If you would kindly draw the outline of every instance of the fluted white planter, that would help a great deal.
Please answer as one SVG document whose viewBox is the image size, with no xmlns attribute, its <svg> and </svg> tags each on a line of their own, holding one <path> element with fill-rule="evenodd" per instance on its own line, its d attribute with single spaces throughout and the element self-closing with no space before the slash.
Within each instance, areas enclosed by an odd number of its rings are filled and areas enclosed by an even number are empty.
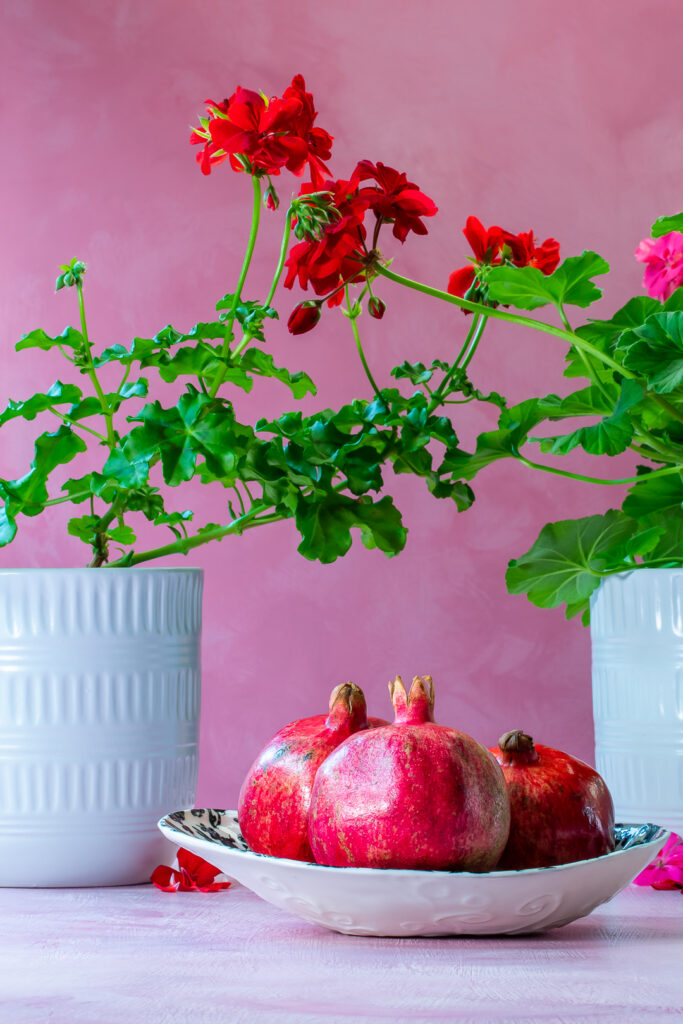
<svg viewBox="0 0 683 1024">
<path fill-rule="evenodd" d="M 101 569 L 0 570 L 0 886 L 82 886 L 132 884 L 148 881 L 153 868 L 169 856 L 165 839 L 160 841 L 156 820 L 170 810 L 193 805 L 196 785 L 199 705 L 202 569 Z"/>
<path fill-rule="evenodd" d="M 606 577 L 591 600 L 591 621 L 593 700 L 596 741 L 596 766 L 610 787 L 615 803 L 617 819 L 623 822 L 654 822 L 683 834 L 683 569 L 641 569 Z"/>
</svg>

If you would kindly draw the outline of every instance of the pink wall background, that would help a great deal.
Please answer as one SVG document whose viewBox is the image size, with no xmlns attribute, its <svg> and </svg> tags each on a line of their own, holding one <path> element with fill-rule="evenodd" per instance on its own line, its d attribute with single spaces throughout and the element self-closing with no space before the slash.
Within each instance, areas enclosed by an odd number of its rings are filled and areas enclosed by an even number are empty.
<svg viewBox="0 0 683 1024">
<path fill-rule="evenodd" d="M 2 160 L 0 164 L 0 403 L 44 389 L 65 370 L 57 356 L 12 351 L 22 333 L 39 325 L 54 334 L 76 319 L 73 293 L 52 294 L 57 265 L 75 256 L 88 261 L 87 298 L 91 335 L 102 346 L 205 320 L 236 278 L 248 229 L 249 181 L 224 167 L 203 179 L 186 139 L 207 95 L 220 100 L 238 84 L 278 95 L 299 71 L 315 95 L 320 124 L 336 136 L 332 170 L 345 177 L 362 157 L 405 169 L 440 206 L 425 238 L 409 238 L 394 267 L 440 287 L 467 253 L 461 230 L 468 215 L 561 240 L 563 256 L 594 247 L 614 265 L 602 309 L 609 310 L 640 288 L 641 272 L 631 253 L 656 216 L 681 208 L 680 61 L 683 12 L 677 0 L 588 2 L 426 0 L 402 9 L 389 0 L 346 0 L 342 3 L 202 0 L 193 6 L 173 0 L 64 0 L 16 0 L 3 6 L 0 42 Z M 203 549 L 176 563 L 206 567 L 200 805 L 234 806 L 239 783 L 262 743 L 285 721 L 323 711 L 333 684 L 351 678 L 365 689 L 372 714 L 389 716 L 388 678 L 432 672 L 437 689 L 437 717 L 491 744 L 507 728 L 524 727 L 542 741 L 592 759 L 589 634 L 579 624 L 507 595 L 503 579 L 507 560 L 527 550 L 545 521 L 602 511 L 614 496 L 606 489 L 569 484 L 503 461 L 474 482 L 477 502 L 466 514 L 432 498 L 418 479 L 388 479 L 410 531 L 407 549 L 393 561 L 356 543 L 348 556 L 327 567 L 300 558 L 294 524 L 284 523 Z M 386 285 L 377 289 L 389 306 L 382 324 L 361 319 L 369 361 L 379 378 L 404 359 L 446 358 L 459 346 L 465 319 L 457 311 Z M 309 410 L 368 394 L 345 318 L 328 314 L 314 333 L 292 339 L 283 324 L 299 293 L 276 295 L 283 319 L 269 334 L 275 361 L 310 372 L 320 389 Z M 565 346 L 494 322 L 474 366 L 475 383 L 517 399 L 570 387 L 560 379 Z M 0 553 L 0 566 L 82 565 L 85 553 L 58 515 L 22 521 L 19 539 Z M 12 423 L 1 430 L 0 475 L 11 479 L 28 469 L 35 424 Z M 270 280 L 282 221 L 264 213 L 264 232 L 245 295 L 263 295 Z M 236 404 L 250 418 L 294 407 L 285 388 L 264 383 Z M 170 507 L 195 509 L 197 523 L 223 518 L 221 496 L 207 488 L 174 492 Z M 466 407 L 455 423 L 463 445 L 495 423 L 485 410 Z M 616 478 L 633 467 L 624 456 L 607 467 Z M 284 197 L 299 187 L 288 175 L 281 179 Z"/>
</svg>

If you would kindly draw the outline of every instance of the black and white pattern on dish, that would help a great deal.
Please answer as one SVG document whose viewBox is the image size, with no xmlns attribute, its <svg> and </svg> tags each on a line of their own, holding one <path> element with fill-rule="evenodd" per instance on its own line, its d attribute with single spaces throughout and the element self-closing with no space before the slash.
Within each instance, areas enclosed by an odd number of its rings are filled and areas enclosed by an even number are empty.
<svg viewBox="0 0 683 1024">
<path fill-rule="evenodd" d="M 252 852 L 241 834 L 236 812 L 222 809 L 191 809 L 171 813 L 162 821 L 168 828 L 178 833 L 213 842 L 238 851 L 251 853 L 256 856 L 264 856 Z M 662 831 L 657 825 L 643 824 L 634 825 L 617 823 L 615 827 L 615 851 L 624 850 L 650 842 Z"/>
</svg>

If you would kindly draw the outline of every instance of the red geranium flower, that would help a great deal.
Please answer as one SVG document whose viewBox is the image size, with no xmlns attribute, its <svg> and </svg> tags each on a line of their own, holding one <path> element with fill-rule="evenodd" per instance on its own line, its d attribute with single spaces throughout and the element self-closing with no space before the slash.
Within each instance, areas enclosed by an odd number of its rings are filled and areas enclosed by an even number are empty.
<svg viewBox="0 0 683 1024">
<path fill-rule="evenodd" d="M 166 892 L 188 891 L 214 892 L 231 887 L 231 881 L 214 881 L 221 871 L 186 849 L 180 848 L 177 855 L 178 871 L 165 865 L 159 865 L 153 872 L 150 879 L 156 887 Z"/>
<path fill-rule="evenodd" d="M 471 263 L 457 270 L 450 275 L 447 291 L 451 294 L 461 297 L 465 295 L 475 281 L 477 266 L 499 264 L 501 260 L 501 252 L 503 247 L 505 231 L 496 225 L 486 230 L 482 224 L 475 216 L 469 216 L 463 231 L 471 247 L 475 257 L 475 264 Z"/>
<path fill-rule="evenodd" d="M 329 158 L 332 138 L 326 131 L 312 126 L 316 116 L 312 95 L 306 92 L 303 76 L 296 76 L 282 97 L 268 100 L 261 94 L 239 87 L 231 97 L 219 104 L 208 100 L 209 117 L 202 120 L 202 127 L 193 131 L 190 140 L 192 144 L 205 143 L 197 158 L 203 173 L 208 174 L 213 166 L 229 158 L 233 170 L 246 170 L 240 157 L 248 159 L 251 170 L 277 176 L 283 166 L 299 176 L 309 162 L 314 181 L 320 181 L 326 168 L 323 160 Z"/>
<path fill-rule="evenodd" d="M 370 208 L 374 211 L 378 219 L 394 224 L 393 235 L 403 243 L 409 231 L 421 235 L 428 234 L 427 230 L 420 217 L 436 215 L 438 209 L 432 200 L 418 189 L 417 185 L 407 180 L 407 175 L 379 162 L 375 165 L 364 159 L 357 166 L 355 173 L 360 181 L 374 179 L 376 186 L 361 188 L 358 195 L 368 200 Z"/>
<path fill-rule="evenodd" d="M 294 97 L 285 100 L 273 98 L 269 103 L 258 93 L 239 88 L 229 102 L 226 116 L 214 117 L 208 125 L 213 151 L 222 151 L 230 156 L 233 169 L 244 170 L 243 165 L 236 158 L 237 153 L 247 157 L 253 168 L 274 175 L 279 174 L 281 167 L 290 162 L 296 167 L 303 167 L 307 150 L 305 141 L 295 134 L 294 122 L 301 109 L 301 101 Z"/>
<path fill-rule="evenodd" d="M 359 196 L 357 191 L 358 179 L 325 181 L 322 188 L 332 193 L 333 203 L 340 216 L 328 225 L 322 238 L 316 241 L 302 241 L 291 249 L 286 262 L 288 271 L 284 286 L 291 289 L 296 279 L 305 291 L 309 284 L 317 295 L 328 296 L 328 306 L 338 305 L 343 299 L 342 283 L 355 281 L 361 279 L 363 253 L 362 244 L 367 236 L 362 220 L 369 202 Z M 318 190 L 310 183 L 302 188 L 300 194 L 307 194 Z"/>
<path fill-rule="evenodd" d="M 537 267 L 545 275 L 551 274 L 557 267 L 560 257 L 560 245 L 555 239 L 548 238 L 540 246 L 536 244 L 533 232 L 523 232 L 515 235 L 497 226 L 486 229 L 476 217 L 470 216 L 467 221 L 464 233 L 476 258 L 470 264 L 455 271 L 450 276 L 447 290 L 451 294 L 464 297 L 475 282 L 478 269 L 483 266 L 492 266 L 507 262 L 519 267 L 530 266 Z"/>
<path fill-rule="evenodd" d="M 297 174 L 302 174 L 306 161 L 309 166 L 312 184 L 317 188 L 321 187 L 325 179 L 330 173 L 329 169 L 323 161 L 330 160 L 333 137 L 323 129 L 313 125 L 318 112 L 314 109 L 313 96 L 305 90 L 305 81 L 302 75 L 296 75 L 283 95 L 283 99 L 295 98 L 301 103 L 300 111 L 294 122 L 294 126 L 299 137 L 303 139 L 306 145 L 306 156 L 299 169 L 288 165 L 288 169 Z"/>
<path fill-rule="evenodd" d="M 504 243 L 509 248 L 513 264 L 519 267 L 530 266 L 537 267 L 545 275 L 551 274 L 559 264 L 560 256 L 560 249 L 559 242 L 552 238 L 546 239 L 541 245 L 537 246 L 532 232 L 523 232 L 517 235 L 504 231 Z"/>
</svg>

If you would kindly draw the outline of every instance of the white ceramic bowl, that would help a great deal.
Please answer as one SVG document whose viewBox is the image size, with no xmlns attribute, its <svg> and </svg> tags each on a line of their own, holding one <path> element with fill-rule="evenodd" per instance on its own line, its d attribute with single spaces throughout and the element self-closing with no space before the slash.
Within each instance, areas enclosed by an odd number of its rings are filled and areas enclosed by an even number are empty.
<svg viewBox="0 0 683 1024">
<path fill-rule="evenodd" d="M 192 851 L 269 902 L 305 920 L 347 934 L 385 936 L 516 934 L 541 931 L 561 926 L 586 915 L 620 891 L 655 857 L 671 833 L 654 825 L 616 825 L 617 850 L 605 856 L 549 868 L 482 873 L 331 867 L 251 853 L 241 834 L 235 811 L 195 809 L 175 812 L 160 820 L 159 829 L 170 841 Z"/>
</svg>

